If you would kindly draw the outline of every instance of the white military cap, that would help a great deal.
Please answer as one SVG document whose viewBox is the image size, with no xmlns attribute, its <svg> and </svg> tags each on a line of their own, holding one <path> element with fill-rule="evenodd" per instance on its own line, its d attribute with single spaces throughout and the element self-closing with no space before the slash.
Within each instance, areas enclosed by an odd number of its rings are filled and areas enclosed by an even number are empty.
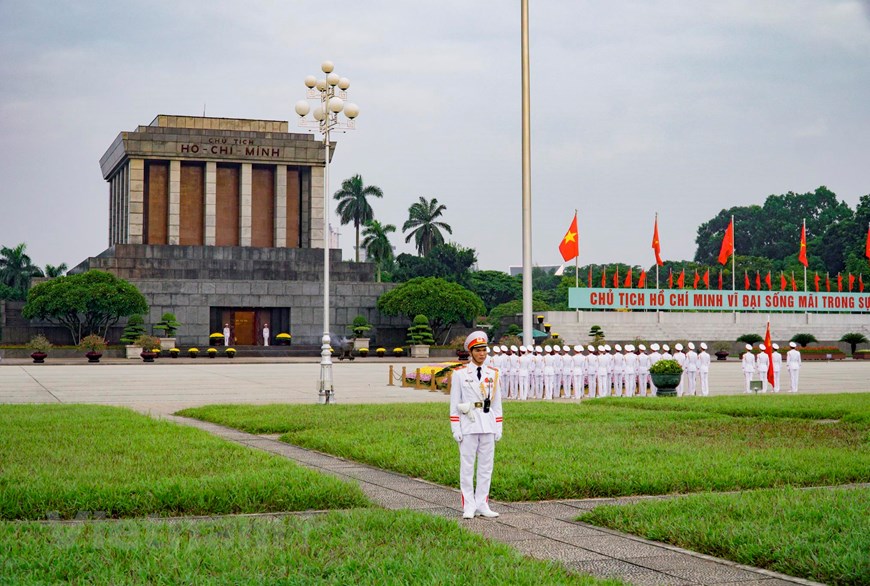
<svg viewBox="0 0 870 586">
<path fill-rule="evenodd" d="M 599 345 L 597 348 L 597 349 L 599 352 L 603 352 L 606 351 L 606 346 L 602 345 Z"/>
<path fill-rule="evenodd" d="M 491 352 L 496 353 L 496 354 L 501 352 L 500 348 L 498 345 L 494 345 Z"/>
<path fill-rule="evenodd" d="M 539 353 L 543 352 L 543 350 L 541 346 L 537 345 L 536 347 L 535 345 L 535 352 Z"/>
<path fill-rule="evenodd" d="M 695 346 L 693 342 L 689 342 L 688 344 L 688 348 L 691 350 L 694 350 L 695 348 Z"/>
<path fill-rule="evenodd" d="M 619 352 L 620 351 L 622 351 L 622 349 L 621 345 L 617 344 L 615 344 L 615 350 Z"/>
<path fill-rule="evenodd" d="M 670 348 L 668 344 L 664 344 L 663 343 L 662 348 L 665 352 L 669 352 L 670 350 Z"/>
<path fill-rule="evenodd" d="M 552 351 L 552 347 L 549 345 L 545 345 L 547 346 L 544 346 L 543 350 L 548 353 Z"/>
<path fill-rule="evenodd" d="M 590 352 L 594 352 L 595 351 L 595 347 L 591 344 L 587 346 L 587 350 Z"/>
<path fill-rule="evenodd" d="M 518 349 L 516 345 L 511 345 L 510 348 L 511 351 L 514 352 L 518 352 Z"/>
<path fill-rule="evenodd" d="M 640 351 L 645 352 L 646 350 L 646 349 L 645 345 L 641 344 L 639 344 L 638 348 Z"/>
<path fill-rule="evenodd" d="M 678 351 L 682 351 L 683 349 L 683 347 L 681 343 L 677 343 L 675 346 L 675 350 Z"/>
<path fill-rule="evenodd" d="M 702 342 L 701 344 L 700 342 L 700 346 L 702 350 L 707 350 L 708 347 L 706 343 Z"/>
<path fill-rule="evenodd" d="M 490 352 L 490 347 L 488 346 L 487 345 L 485 349 L 487 354 L 491 353 Z"/>
<path fill-rule="evenodd" d="M 502 352 L 506 352 L 508 351 L 508 347 L 505 345 L 501 345 L 500 347 Z"/>
<path fill-rule="evenodd" d="M 750 344 L 746 344 L 745 347 L 746 350 L 751 351 L 752 349 L 752 345 Z"/>
<path fill-rule="evenodd" d="M 625 351 L 628 352 L 633 352 L 634 350 L 634 346 L 629 344 L 625 346 Z"/>
<path fill-rule="evenodd" d="M 466 338 L 465 343 L 465 348 L 469 351 L 476 347 L 481 346 L 487 347 L 488 343 L 488 337 L 486 333 L 482 331 L 478 330 L 470 333 Z"/>
<path fill-rule="evenodd" d="M 562 348 L 563 352 L 570 352 L 571 350 L 571 349 L 568 345 L 564 345 Z"/>
<path fill-rule="evenodd" d="M 779 345 L 777 343 L 773 343 L 772 346 L 774 350 L 778 350 L 779 349 Z"/>
<path fill-rule="evenodd" d="M 765 351 L 766 347 L 763 343 L 759 343 L 759 350 Z"/>
<path fill-rule="evenodd" d="M 583 346 L 581 345 L 575 345 L 573 348 L 574 352 L 579 353 L 583 351 Z"/>
<path fill-rule="evenodd" d="M 650 349 L 654 351 L 658 351 L 660 349 L 660 345 L 657 343 L 653 343 L 650 345 Z"/>
<path fill-rule="evenodd" d="M 797 344 L 794 342 L 790 342 L 789 345 L 792 348 L 796 348 Z"/>
</svg>

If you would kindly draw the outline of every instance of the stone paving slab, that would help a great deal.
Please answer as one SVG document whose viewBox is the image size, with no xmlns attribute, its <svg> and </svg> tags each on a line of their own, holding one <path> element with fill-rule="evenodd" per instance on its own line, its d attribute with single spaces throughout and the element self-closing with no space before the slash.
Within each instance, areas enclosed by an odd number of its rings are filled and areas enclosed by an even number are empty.
<svg viewBox="0 0 870 586">
<path fill-rule="evenodd" d="M 226 439 L 289 458 L 300 464 L 343 479 L 357 482 L 368 497 L 386 509 L 411 509 L 455 520 L 463 527 L 488 538 L 507 543 L 525 555 L 539 559 L 560 562 L 570 569 L 602 578 L 616 577 L 636 586 L 696 586 L 700 585 L 757 586 L 821 586 L 816 583 L 703 555 L 673 546 L 573 521 L 581 511 L 605 504 L 634 502 L 644 499 L 636 497 L 541 502 L 491 503 L 502 515 L 496 519 L 460 520 L 460 496 L 458 490 L 283 443 L 266 437 L 247 434 L 209 423 L 175 416 L 164 416 L 166 420 L 203 429 Z"/>
</svg>

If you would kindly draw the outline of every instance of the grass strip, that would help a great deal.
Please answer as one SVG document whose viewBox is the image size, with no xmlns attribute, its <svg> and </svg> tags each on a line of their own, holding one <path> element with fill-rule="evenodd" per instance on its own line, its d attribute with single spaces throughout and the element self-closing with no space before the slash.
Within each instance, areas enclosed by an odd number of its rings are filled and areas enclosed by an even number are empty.
<svg viewBox="0 0 870 586">
<path fill-rule="evenodd" d="M 831 485 L 870 480 L 870 426 L 864 424 L 771 417 L 731 416 L 706 410 L 642 410 L 614 403 L 575 403 L 507 402 L 505 406 L 504 439 L 498 444 L 491 497 L 512 501 L 736 490 L 791 485 Z M 326 409 L 313 405 L 224 405 L 185 410 L 179 413 L 256 433 L 284 433 L 284 441 L 450 486 L 458 487 L 458 450 L 449 432 L 447 405 L 440 404 L 395 404 L 387 405 L 334 405 Z M 822 405 L 829 399 L 825 396 L 815 396 Z"/>
<path fill-rule="evenodd" d="M 370 504 L 357 486 L 304 468 L 281 458 L 227 442 L 202 431 L 152 419 L 122 408 L 81 405 L 1 405 L 0 414 L 0 519 L 41 519 L 55 515 L 64 519 L 82 516 L 128 517 L 150 515 L 199 515 L 359 507 Z"/>
<path fill-rule="evenodd" d="M 368 509 L 301 517 L 224 519 L 208 521 L 160 522 L 142 520 L 62 526 L 30 523 L 0 523 L 0 581 L 21 584 L 67 583 L 130 584 L 338 584 L 342 585 L 435 584 L 616 585 L 616 580 L 601 581 L 585 576 L 572 575 L 559 565 L 525 558 L 506 545 L 491 542 L 460 527 L 455 521 L 409 511 L 394 512 Z"/>
<path fill-rule="evenodd" d="M 853 586 L 870 584 L 870 489 L 800 489 L 788 488 L 751 491 L 738 494 L 700 494 L 659 501 L 650 501 L 629 505 L 599 507 L 581 516 L 580 521 L 611 528 L 744 564 L 838 586 Z"/>
</svg>

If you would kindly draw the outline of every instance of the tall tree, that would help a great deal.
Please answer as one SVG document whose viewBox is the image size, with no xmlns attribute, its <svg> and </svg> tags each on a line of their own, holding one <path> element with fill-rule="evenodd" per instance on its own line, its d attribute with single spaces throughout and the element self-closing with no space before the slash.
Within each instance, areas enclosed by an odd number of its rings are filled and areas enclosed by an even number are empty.
<svg viewBox="0 0 870 586">
<path fill-rule="evenodd" d="M 67 270 L 69 266 L 65 263 L 61 263 L 60 265 L 56 266 L 50 264 L 46 264 L 44 271 L 44 276 L 51 278 L 55 278 L 63 275 Z"/>
<path fill-rule="evenodd" d="M 419 277 L 438 277 L 467 286 L 472 266 L 476 263 L 477 259 L 476 251 L 453 243 L 445 243 L 434 246 L 427 256 L 415 256 L 405 253 L 399 255 L 396 260 L 396 265 L 393 275 L 394 281 L 404 281 Z"/>
<path fill-rule="evenodd" d="M 6 286 L 15 292 L 15 298 L 23 299 L 30 287 L 31 278 L 43 276 L 42 270 L 37 266 L 33 264 L 30 258 L 26 253 L 26 243 L 21 243 L 13 248 L 3 246 L 0 250 L 0 283 Z"/>
<path fill-rule="evenodd" d="M 414 237 L 416 247 L 420 256 L 427 256 L 434 246 L 444 243 L 444 237 L 442 233 L 442 229 L 451 234 L 453 229 L 447 224 L 437 220 L 447 208 L 444 204 L 438 204 L 437 198 L 427 199 L 421 196 L 418 201 L 411 205 L 409 209 L 409 218 L 404 224 L 402 230 L 408 233 L 404 242 L 409 242 Z"/>
<path fill-rule="evenodd" d="M 363 231 L 363 240 L 362 245 L 366 251 L 367 258 L 375 262 L 377 266 L 377 282 L 381 282 L 381 275 L 383 263 L 393 260 L 393 248 L 389 240 L 389 234 L 396 231 L 396 227 L 391 224 L 382 224 L 376 220 L 371 220 L 365 224 Z"/>
<path fill-rule="evenodd" d="M 334 195 L 334 199 L 340 202 L 335 210 L 339 215 L 343 225 L 353 222 L 356 238 L 356 262 L 360 262 L 360 226 L 373 220 L 373 211 L 367 197 L 383 197 L 382 189 L 373 185 L 365 186 L 362 177 L 358 174 L 343 181 L 341 188 Z"/>
</svg>

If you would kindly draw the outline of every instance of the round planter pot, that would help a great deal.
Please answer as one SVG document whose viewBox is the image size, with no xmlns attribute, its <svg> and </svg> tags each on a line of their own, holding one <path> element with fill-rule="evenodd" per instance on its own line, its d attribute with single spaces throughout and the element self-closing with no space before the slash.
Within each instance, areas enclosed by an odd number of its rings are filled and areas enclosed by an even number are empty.
<svg viewBox="0 0 870 586">
<path fill-rule="evenodd" d="M 657 389 L 656 394 L 658 396 L 668 397 L 677 396 L 676 387 L 680 384 L 681 374 L 651 374 L 652 380 Z"/>
<path fill-rule="evenodd" d="M 47 356 L 47 354 L 43 352 L 34 352 L 30 355 L 33 360 L 33 363 L 41 364 L 44 363 L 45 359 Z"/>
<path fill-rule="evenodd" d="M 728 354 L 727 352 L 719 352 L 715 353 L 716 356 L 718 361 L 726 361 Z"/>
<path fill-rule="evenodd" d="M 147 352 L 143 351 L 140 355 L 142 358 L 144 362 L 154 362 L 155 359 L 157 355 L 155 352 Z"/>
<path fill-rule="evenodd" d="M 99 363 L 102 353 L 94 352 L 87 352 L 85 356 L 87 357 L 89 363 Z"/>
</svg>

